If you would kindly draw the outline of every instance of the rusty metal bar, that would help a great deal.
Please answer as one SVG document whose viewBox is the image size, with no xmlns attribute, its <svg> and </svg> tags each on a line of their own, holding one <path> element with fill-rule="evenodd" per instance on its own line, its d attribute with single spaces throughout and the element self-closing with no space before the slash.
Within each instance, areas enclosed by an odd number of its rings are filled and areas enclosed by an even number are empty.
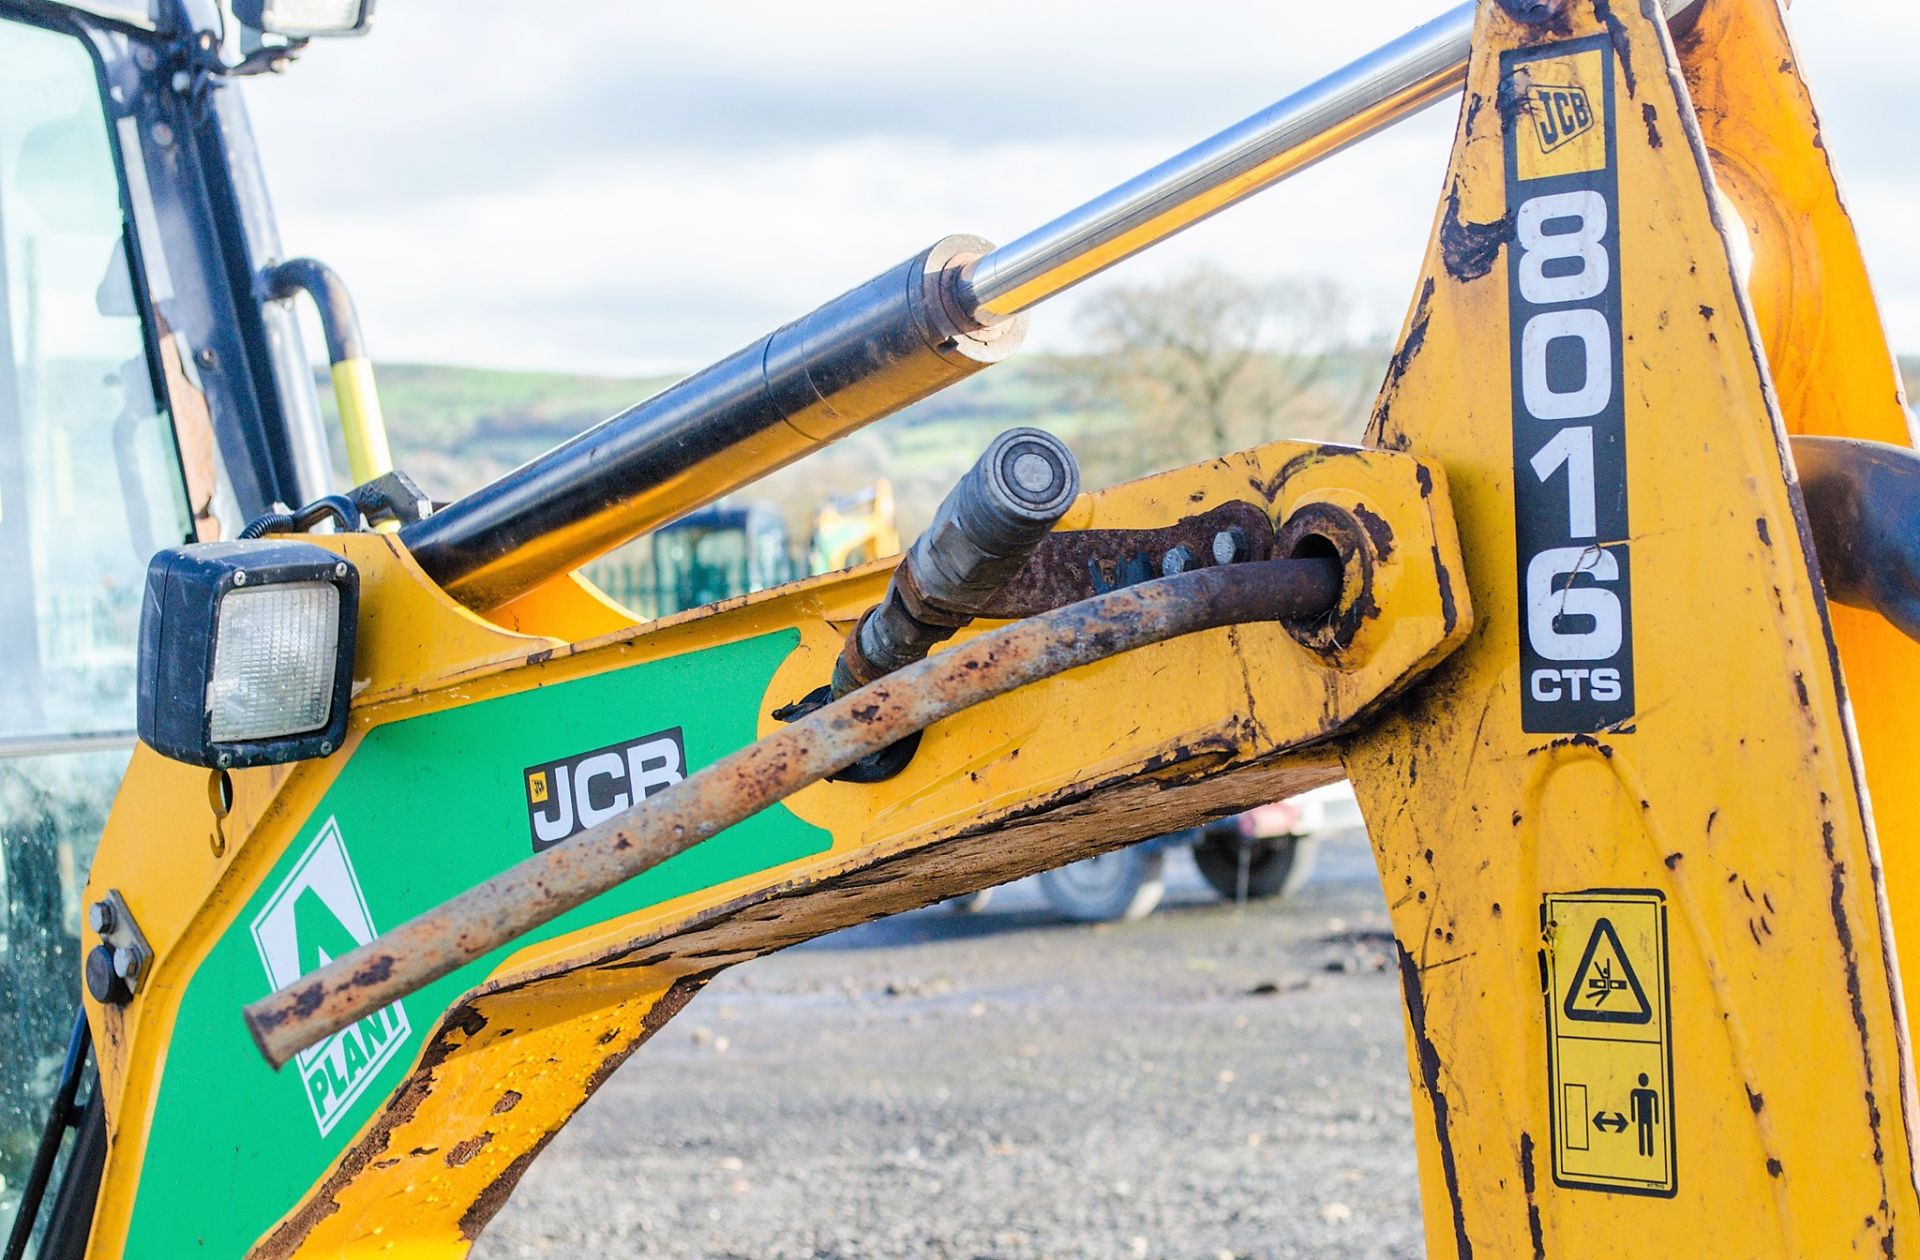
<svg viewBox="0 0 1920 1260">
<path fill-rule="evenodd" d="M 1026 685 L 1111 656 L 1197 631 L 1249 622 L 1307 620 L 1330 610 L 1340 597 L 1338 561 L 1288 558 L 1192 570 L 1093 597 L 979 636 L 890 674 L 737 751 L 616 817 L 543 851 L 245 1008 L 245 1019 L 265 1059 L 278 1068 L 300 1051 L 414 991 L 839 770 L 951 715 Z"/>
</svg>

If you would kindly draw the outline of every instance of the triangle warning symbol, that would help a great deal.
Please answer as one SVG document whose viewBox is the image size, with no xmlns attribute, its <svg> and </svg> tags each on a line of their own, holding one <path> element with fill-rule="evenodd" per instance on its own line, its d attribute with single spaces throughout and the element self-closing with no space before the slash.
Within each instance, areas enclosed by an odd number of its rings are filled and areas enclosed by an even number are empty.
<svg viewBox="0 0 1920 1260">
<path fill-rule="evenodd" d="M 1651 1020 L 1652 1011 L 1644 990 L 1629 962 L 1627 954 L 1610 920 L 1604 917 L 1597 919 L 1563 1002 L 1563 1012 L 1570 1020 L 1643 1025 Z"/>
</svg>

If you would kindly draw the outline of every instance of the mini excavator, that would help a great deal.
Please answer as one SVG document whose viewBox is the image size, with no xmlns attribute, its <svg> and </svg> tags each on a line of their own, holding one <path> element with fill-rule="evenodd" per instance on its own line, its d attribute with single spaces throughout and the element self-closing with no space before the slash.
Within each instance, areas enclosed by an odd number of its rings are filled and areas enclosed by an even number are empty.
<svg viewBox="0 0 1920 1260">
<path fill-rule="evenodd" d="M 41 285 L 72 282 L 124 341 L 83 435 L 121 475 L 100 513 L 0 523 L 11 641 L 40 645 L 10 706 L 8 810 L 42 810 L 5 837 L 15 1035 L 51 1028 L 51 1048 L 7 1060 L 40 1136 L 8 1145 L 13 1257 L 464 1255 L 537 1155 L 600 1084 L 722 970 L 791 944 L 1348 778 L 1363 808 L 1396 938 L 1427 1247 L 1432 1257 L 1920 1257 L 1913 1064 L 1899 942 L 1920 940 L 1920 466 L 1893 356 L 1778 0 L 1475 0 L 1007 245 L 954 235 L 466 497 L 437 506 L 391 466 L 349 302 L 326 268 L 279 258 L 232 79 L 289 60 L 314 34 L 364 27 L 370 5 L 291 3 L 63 5 L 6 0 L 0 65 L 35 64 L 37 127 L 0 121 L 0 191 L 9 222 L 43 214 L 46 184 L 97 163 L 95 206 L 54 226 L 97 247 L 46 264 Z M 1033 306 L 1431 103 L 1458 98 L 1458 129 L 1406 318 L 1360 446 L 1281 441 L 1089 493 L 1065 444 L 1032 428 L 996 437 L 904 554 L 642 623 L 575 575 L 590 560 L 1016 352 Z M 121 523 L 115 565 L 136 552 L 115 667 L 126 705 L 80 721 L 73 644 L 50 629 Z M 287 308 L 305 296 L 322 308 L 355 488 L 331 481 Z M 56 810 L 60 765 L 95 757 L 119 783 L 104 819 Z M 24 386 L 7 394 L 11 478 L 55 420 Z"/>
</svg>

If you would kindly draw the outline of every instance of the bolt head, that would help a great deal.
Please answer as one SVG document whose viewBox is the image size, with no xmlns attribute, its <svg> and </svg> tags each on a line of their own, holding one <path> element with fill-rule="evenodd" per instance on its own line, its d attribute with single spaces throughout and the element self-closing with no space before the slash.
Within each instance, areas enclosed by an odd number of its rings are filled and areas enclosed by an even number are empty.
<svg viewBox="0 0 1920 1260">
<path fill-rule="evenodd" d="M 243 570 L 234 573 L 233 583 L 236 587 L 246 585 L 248 581 L 248 574 Z"/>
<path fill-rule="evenodd" d="M 1216 564 L 1230 564 L 1245 559 L 1249 552 L 1246 538 L 1243 532 L 1235 527 L 1218 532 L 1212 540 L 1212 554 Z"/>
<path fill-rule="evenodd" d="M 330 755 L 333 750 L 333 743 L 329 740 L 322 740 L 319 746 L 319 750 L 323 756 Z"/>
<path fill-rule="evenodd" d="M 1161 571 L 1163 576 L 1171 576 L 1186 571 L 1191 565 L 1192 553 L 1185 546 L 1176 546 L 1168 551 L 1162 558 Z"/>
<path fill-rule="evenodd" d="M 143 961 L 138 950 L 131 946 L 120 946 L 113 951 L 112 962 L 114 974 L 130 986 L 137 982 L 143 967 Z"/>
<path fill-rule="evenodd" d="M 96 934 L 105 935 L 113 930 L 116 918 L 113 906 L 110 902 L 103 900 L 93 903 L 88 910 L 88 922 L 90 927 Z"/>
<path fill-rule="evenodd" d="M 335 565 L 334 570 L 334 575 L 340 579 L 345 579 L 348 574 L 348 565 L 344 562 L 340 562 Z"/>
</svg>

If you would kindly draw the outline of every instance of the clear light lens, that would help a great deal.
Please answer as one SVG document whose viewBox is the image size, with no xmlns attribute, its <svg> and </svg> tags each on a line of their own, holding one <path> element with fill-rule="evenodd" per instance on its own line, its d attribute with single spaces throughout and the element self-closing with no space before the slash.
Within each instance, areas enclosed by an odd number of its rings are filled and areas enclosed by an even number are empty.
<svg viewBox="0 0 1920 1260">
<path fill-rule="evenodd" d="M 268 0 L 262 11 L 263 25 L 272 32 L 291 35 L 335 33 L 354 30 L 361 18 L 362 0 Z"/>
<path fill-rule="evenodd" d="M 318 581 L 233 589 L 221 601 L 217 617 L 214 665 L 207 692 L 211 741 L 224 743 L 282 737 L 325 727 L 331 715 L 338 641 L 340 593 L 332 584 Z"/>
</svg>

